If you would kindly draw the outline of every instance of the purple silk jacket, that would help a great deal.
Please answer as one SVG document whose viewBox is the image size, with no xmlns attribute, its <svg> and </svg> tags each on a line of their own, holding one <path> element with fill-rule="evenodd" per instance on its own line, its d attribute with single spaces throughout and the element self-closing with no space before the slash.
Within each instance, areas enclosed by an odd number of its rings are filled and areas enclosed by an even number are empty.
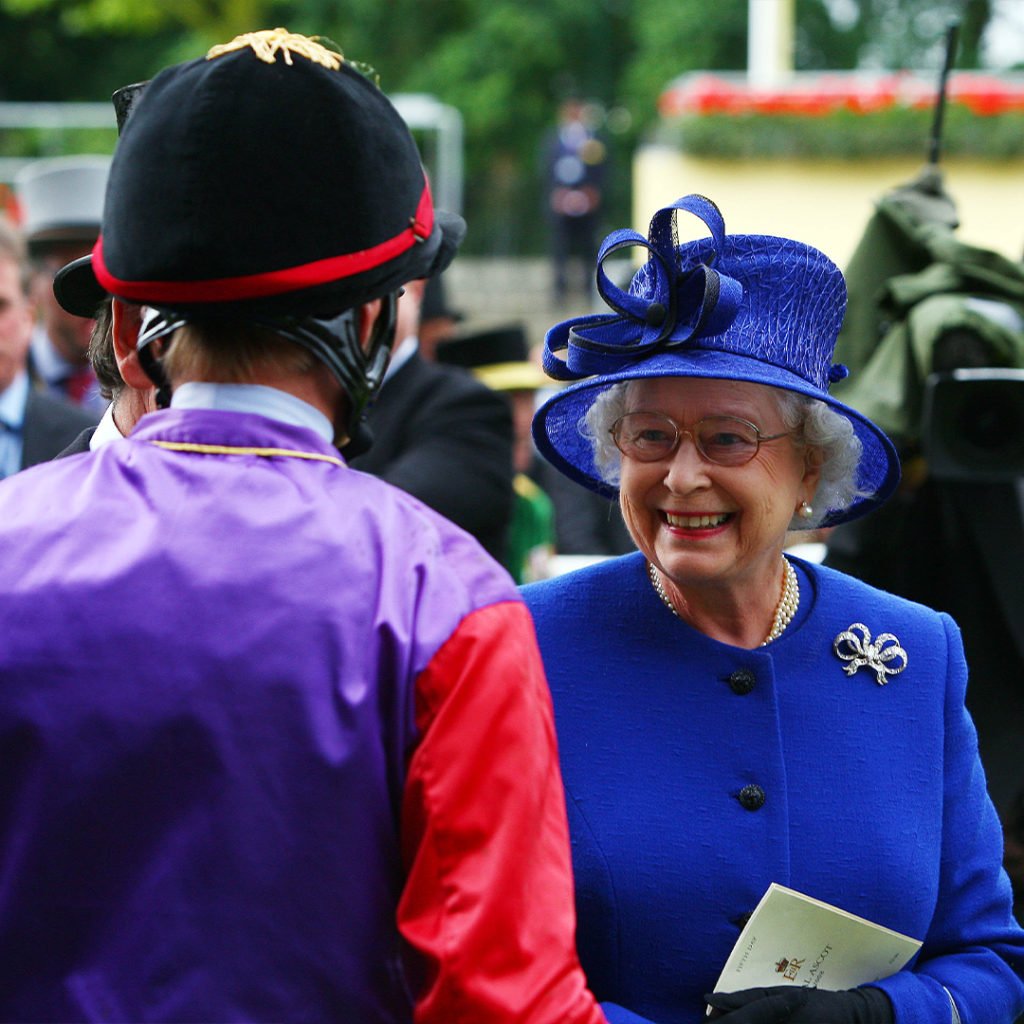
<svg viewBox="0 0 1024 1024">
<path fill-rule="evenodd" d="M 257 415 L 174 409 L 145 417 L 131 439 L 25 472 L 0 485 L 0 1017 L 10 1020 L 406 1022 L 419 1003 L 422 1021 L 599 1020 L 572 949 L 571 877 L 549 704 L 529 620 L 510 579 L 467 535 L 391 486 L 351 469 L 314 433 Z M 445 792 L 427 755 L 429 735 L 439 760 L 479 750 L 473 785 Z M 530 964 L 509 962 L 495 938 L 515 944 L 521 933 Z M 494 972 L 490 996 L 477 971 L 484 960 Z M 463 849 L 477 857 L 466 886 Z M 503 752 L 501 728 L 520 729 Z M 416 692 L 423 678 L 432 680 L 429 700 Z"/>
</svg>

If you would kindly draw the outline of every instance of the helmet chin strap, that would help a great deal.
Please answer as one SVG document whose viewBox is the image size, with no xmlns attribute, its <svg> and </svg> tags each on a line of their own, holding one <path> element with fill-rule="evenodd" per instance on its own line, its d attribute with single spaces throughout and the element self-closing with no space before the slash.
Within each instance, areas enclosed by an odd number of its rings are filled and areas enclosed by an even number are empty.
<svg viewBox="0 0 1024 1024">
<path fill-rule="evenodd" d="M 154 350 L 153 343 L 170 335 L 186 324 L 186 320 L 175 315 L 148 308 L 144 315 L 136 346 L 140 364 L 156 388 L 155 402 L 159 410 L 170 407 L 171 387 L 159 358 Z"/>
<path fill-rule="evenodd" d="M 297 344 L 325 364 L 344 389 L 347 399 L 347 413 L 336 426 L 337 436 L 334 442 L 352 455 L 369 448 L 369 432 L 363 420 L 364 410 L 380 388 L 390 359 L 397 316 L 397 300 L 400 290 L 384 295 L 366 344 L 362 345 L 358 308 L 349 309 L 330 317 L 245 314 L 233 314 L 230 318 L 265 328 Z M 227 316 L 206 316 L 151 309 L 145 315 L 137 343 L 140 364 L 157 389 L 156 401 L 159 408 L 170 407 L 171 387 L 154 343 L 169 336 L 190 322 L 221 319 Z"/>
<path fill-rule="evenodd" d="M 344 389 L 348 402 L 347 414 L 336 424 L 337 436 L 334 441 L 339 448 L 344 447 L 350 455 L 368 447 L 369 433 L 362 421 L 363 412 L 380 388 L 390 359 L 397 317 L 397 300 L 400 289 L 381 297 L 380 310 L 372 325 L 366 344 L 362 342 L 358 306 L 330 317 L 244 316 L 247 322 L 258 324 L 301 346 L 325 364 Z"/>
</svg>

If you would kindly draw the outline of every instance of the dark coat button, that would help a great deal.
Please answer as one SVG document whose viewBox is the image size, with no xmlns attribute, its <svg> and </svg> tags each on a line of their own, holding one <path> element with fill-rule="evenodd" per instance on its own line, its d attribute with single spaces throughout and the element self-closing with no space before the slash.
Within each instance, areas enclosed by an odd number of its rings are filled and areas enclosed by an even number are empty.
<svg viewBox="0 0 1024 1024">
<path fill-rule="evenodd" d="M 753 672 L 748 669 L 740 669 L 733 672 L 728 678 L 728 683 L 733 692 L 738 695 L 745 695 L 750 693 L 753 689 L 756 682 L 756 678 Z"/>
<path fill-rule="evenodd" d="M 764 790 L 759 786 L 755 784 L 750 784 L 743 787 L 740 791 L 737 797 L 741 805 L 746 809 L 752 811 L 760 809 L 763 805 L 766 798 Z"/>
</svg>

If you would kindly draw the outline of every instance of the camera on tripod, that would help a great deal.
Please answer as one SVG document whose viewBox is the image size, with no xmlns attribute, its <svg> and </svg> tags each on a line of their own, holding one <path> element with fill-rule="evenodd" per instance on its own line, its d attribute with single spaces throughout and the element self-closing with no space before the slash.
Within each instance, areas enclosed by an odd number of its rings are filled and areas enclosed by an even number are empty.
<svg viewBox="0 0 1024 1024">
<path fill-rule="evenodd" d="M 941 480 L 1004 482 L 1024 477 L 1024 369 L 963 368 L 930 375 L 925 385 L 922 439 L 924 453 L 931 477 Z"/>
</svg>

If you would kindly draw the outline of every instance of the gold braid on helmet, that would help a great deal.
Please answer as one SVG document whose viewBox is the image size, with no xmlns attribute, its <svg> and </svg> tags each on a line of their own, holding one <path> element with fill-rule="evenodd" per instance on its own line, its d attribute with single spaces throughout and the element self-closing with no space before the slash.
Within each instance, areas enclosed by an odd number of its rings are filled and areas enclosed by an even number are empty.
<svg viewBox="0 0 1024 1024">
<path fill-rule="evenodd" d="M 282 53 L 287 64 L 292 65 L 292 53 L 297 54 L 332 70 L 340 68 L 344 59 L 342 54 L 329 49 L 313 38 L 291 33 L 281 27 L 271 30 L 263 30 L 239 35 L 229 42 L 212 47 L 205 56 L 207 60 L 249 47 L 259 59 L 270 64 L 276 63 L 277 54 Z"/>
</svg>

